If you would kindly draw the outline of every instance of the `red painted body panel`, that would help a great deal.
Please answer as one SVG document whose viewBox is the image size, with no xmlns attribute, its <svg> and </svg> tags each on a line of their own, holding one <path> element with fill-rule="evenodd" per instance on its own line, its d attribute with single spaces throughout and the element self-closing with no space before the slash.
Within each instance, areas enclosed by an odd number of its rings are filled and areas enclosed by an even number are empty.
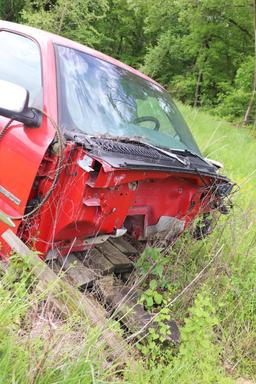
<svg viewBox="0 0 256 384">
<path fill-rule="evenodd" d="M 203 208 L 201 198 L 204 188 L 199 176 L 177 175 L 170 172 L 119 170 L 114 169 L 109 166 L 103 167 L 98 171 L 86 172 L 78 165 L 78 161 L 88 156 L 85 151 L 81 148 L 73 152 L 72 160 L 69 159 L 72 152 L 72 145 L 66 151 L 66 157 L 65 166 L 61 174 L 59 182 L 51 197 L 41 210 L 34 220 L 30 221 L 27 227 L 23 226 L 20 235 L 28 240 L 32 238 L 36 239 L 33 245 L 44 255 L 57 248 L 60 253 L 64 254 L 71 249 L 80 250 L 87 248 L 82 241 L 86 238 L 91 238 L 103 234 L 113 234 L 118 229 L 123 228 L 125 221 L 131 216 L 143 215 L 143 226 L 132 233 L 137 238 L 143 237 L 143 231 L 148 226 L 156 225 L 162 216 L 171 216 L 183 221 L 185 227 Z M 48 177 L 40 184 L 40 193 L 44 194 L 51 186 L 53 172 L 48 167 L 47 171 Z M 55 167 L 53 162 L 53 171 Z"/>
<path fill-rule="evenodd" d="M 1 193 L 0 210 L 9 215 L 16 217 L 24 214 L 27 202 L 37 173 L 46 151 L 56 134 L 55 129 L 45 116 L 39 129 L 27 128 L 21 123 L 13 122 L 7 132 L 0 141 L 0 185 L 15 195 L 21 202 L 17 205 Z M 18 33 L 28 37 L 34 40 L 39 44 L 41 52 L 42 64 L 43 94 L 43 108 L 53 119 L 57 120 L 56 80 L 54 50 L 52 44 L 49 40 L 42 37 L 38 40 L 35 36 L 27 33 L 27 29 L 12 23 L 0 22 L 0 30 L 5 30 Z M 0 116 L 0 133 L 8 120 Z M 6 229 L 5 225 L 0 222 L 0 234 Z M 16 232 L 20 223 L 20 219 L 15 221 L 16 226 L 14 230 Z M 3 245 L 2 252 L 6 252 Z"/>
<path fill-rule="evenodd" d="M 83 240 L 103 234 L 113 234 L 125 225 L 133 236 L 141 239 L 146 228 L 157 224 L 162 217 L 174 217 L 186 227 L 200 211 L 209 211 L 208 199 L 201 200 L 206 184 L 211 184 L 211 177 L 204 177 L 204 182 L 197 174 L 176 173 L 164 171 L 150 171 L 112 168 L 109 164 L 99 159 L 92 159 L 91 170 L 85 170 L 78 163 L 89 156 L 84 149 L 68 141 L 66 145 L 62 169 L 58 183 L 50 198 L 33 217 L 26 220 L 15 220 L 15 231 L 45 257 L 50 250 L 58 250 L 62 255 L 71 250 L 80 250 L 88 247 Z M 26 128 L 22 124 L 14 122 L 0 141 L 0 185 L 13 194 L 20 201 L 18 205 L 0 192 L 0 210 L 11 216 L 19 216 L 24 214 L 28 200 L 38 195 L 43 197 L 51 187 L 57 164 L 57 155 L 47 151 L 57 132 L 45 115 L 40 128 Z M 66 39 L 28 27 L 0 21 L 0 30 L 8 30 L 28 36 L 37 42 L 40 46 L 42 61 L 43 95 L 43 110 L 57 122 L 56 69 L 54 51 L 54 42 L 76 48 L 126 69 L 150 81 L 155 82 L 141 73 L 103 54 Z M 7 121 L 5 118 L 0 118 L 0 133 Z M 0 223 L 0 235 L 7 228 L 5 224 Z M 5 255 L 8 250 L 4 243 L 0 252 Z"/>
</svg>

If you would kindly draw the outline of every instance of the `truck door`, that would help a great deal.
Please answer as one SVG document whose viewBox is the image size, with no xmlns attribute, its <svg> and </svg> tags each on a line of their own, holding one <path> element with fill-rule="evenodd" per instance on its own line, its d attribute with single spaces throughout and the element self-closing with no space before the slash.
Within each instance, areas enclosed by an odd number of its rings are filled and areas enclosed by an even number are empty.
<svg viewBox="0 0 256 384">
<path fill-rule="evenodd" d="M 53 138 L 47 129 L 47 122 L 44 117 L 40 128 L 30 128 L 26 127 L 21 123 L 13 121 L 3 135 L 1 134 L 8 120 L 0 115 L 0 211 L 12 217 L 19 217 L 24 214 L 26 206 L 39 166 L 48 147 Z M 4 30 L 0 30 L 0 79 L 19 85 L 25 88 L 29 91 L 29 106 L 44 109 L 43 100 L 42 64 L 41 57 L 41 51 L 37 42 L 27 36 L 10 31 Z M 7 225 L 0 222 L 0 236 L 7 229 Z M 14 220 L 15 226 L 14 231 L 16 233 L 21 220 Z"/>
</svg>

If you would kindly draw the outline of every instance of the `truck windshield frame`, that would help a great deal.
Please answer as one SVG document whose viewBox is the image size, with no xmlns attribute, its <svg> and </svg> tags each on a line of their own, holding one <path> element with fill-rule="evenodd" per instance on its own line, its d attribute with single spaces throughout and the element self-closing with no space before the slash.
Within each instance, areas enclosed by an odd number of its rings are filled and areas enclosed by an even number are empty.
<svg viewBox="0 0 256 384">
<path fill-rule="evenodd" d="M 55 44 L 57 67 L 59 124 L 64 132 L 77 132 L 92 136 L 119 139 L 139 139 L 161 148 L 183 150 L 187 149 L 197 154 L 202 155 L 184 119 L 168 93 L 155 83 L 147 80 L 128 70 L 79 50 L 62 45 Z"/>
</svg>

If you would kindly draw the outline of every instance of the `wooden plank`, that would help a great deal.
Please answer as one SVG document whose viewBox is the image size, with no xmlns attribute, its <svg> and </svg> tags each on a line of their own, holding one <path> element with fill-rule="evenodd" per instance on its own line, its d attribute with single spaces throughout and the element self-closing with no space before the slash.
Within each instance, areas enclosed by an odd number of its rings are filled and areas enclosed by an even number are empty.
<svg viewBox="0 0 256 384">
<path fill-rule="evenodd" d="M 103 253 L 106 258 L 114 265 L 114 271 L 115 273 L 119 273 L 128 272 L 132 270 L 133 266 L 133 264 L 131 260 L 108 241 L 103 244 L 97 246 L 96 248 Z"/>
<path fill-rule="evenodd" d="M 154 321 L 156 315 L 145 311 L 144 306 L 138 303 L 138 301 L 140 294 L 138 290 L 123 285 L 123 283 L 112 276 L 106 276 L 96 282 L 96 285 L 107 304 L 111 306 L 114 311 L 112 316 L 122 322 L 133 335 L 139 334 L 140 338 L 147 334 L 149 328 L 154 328 L 157 330 L 159 327 L 158 323 Z M 170 336 L 166 336 L 166 340 L 178 343 L 180 337 L 178 328 L 175 322 L 170 320 L 168 323 L 171 332 Z"/>
<path fill-rule="evenodd" d="M 59 257 L 58 261 L 62 269 L 65 271 L 67 276 L 76 287 L 87 289 L 85 288 L 90 288 L 93 284 L 93 283 L 97 276 L 93 271 L 88 268 L 78 259 L 74 253 L 71 253 L 68 257 L 60 259 Z"/>
<path fill-rule="evenodd" d="M 145 311 L 143 305 L 137 303 L 138 299 L 138 295 L 136 291 L 124 286 L 120 281 L 116 282 L 115 278 L 112 276 L 106 276 L 96 282 L 96 285 L 107 304 L 111 306 L 114 311 L 114 317 L 119 319 L 129 330 L 132 333 L 137 333 L 141 328 L 145 329 L 145 333 L 148 327 L 147 325 L 151 326 L 151 319 L 153 315 Z"/>
<path fill-rule="evenodd" d="M 115 268 L 113 264 L 112 264 L 98 249 L 94 248 L 87 252 L 84 252 L 84 254 L 82 258 L 84 265 L 85 265 L 91 269 L 98 275 L 104 275 L 113 273 Z"/>
<path fill-rule="evenodd" d="M 122 237 L 118 237 L 120 238 L 113 238 L 109 240 L 111 243 L 113 245 L 126 255 L 136 255 L 138 254 L 138 250 L 131 244 L 125 239 Z"/>
<path fill-rule="evenodd" d="M 61 279 L 39 258 L 37 254 L 30 250 L 12 231 L 9 229 L 2 234 L 2 237 L 11 248 L 14 251 L 20 255 L 25 255 L 31 266 L 31 271 L 37 278 L 40 281 L 41 287 L 46 293 L 48 291 L 57 307 L 62 311 L 64 315 L 69 316 L 76 312 L 83 318 L 90 321 L 99 332 L 99 334 L 105 343 L 109 346 L 112 351 L 112 357 L 120 364 L 130 364 L 134 367 L 136 367 L 136 363 L 132 357 L 127 343 L 112 329 L 115 329 L 113 323 L 106 318 L 106 312 L 92 297 L 88 297 L 77 289 Z"/>
<path fill-rule="evenodd" d="M 0 261 L 0 274 L 1 272 L 5 273 L 7 270 L 8 266 L 8 262 L 1 260 Z"/>
</svg>

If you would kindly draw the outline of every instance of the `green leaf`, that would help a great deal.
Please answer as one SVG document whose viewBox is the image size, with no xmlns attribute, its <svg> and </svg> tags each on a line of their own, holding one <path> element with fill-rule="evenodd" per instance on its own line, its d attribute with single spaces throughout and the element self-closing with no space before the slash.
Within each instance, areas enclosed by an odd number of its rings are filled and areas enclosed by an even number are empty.
<svg viewBox="0 0 256 384">
<path fill-rule="evenodd" d="M 155 274 L 161 277 L 162 277 L 163 273 L 163 265 L 159 264 L 157 265 L 156 266 L 153 271 L 154 273 Z"/>
<path fill-rule="evenodd" d="M 149 296 L 147 297 L 146 298 L 146 303 L 148 307 L 152 307 L 154 303 L 153 300 L 154 299 L 150 296 Z"/>
<path fill-rule="evenodd" d="M 157 281 L 154 279 L 150 281 L 150 287 L 152 290 L 156 290 L 158 285 Z"/>
<path fill-rule="evenodd" d="M 153 295 L 155 303 L 159 305 L 162 303 L 162 295 L 157 292 L 154 292 L 154 295 Z"/>
</svg>

